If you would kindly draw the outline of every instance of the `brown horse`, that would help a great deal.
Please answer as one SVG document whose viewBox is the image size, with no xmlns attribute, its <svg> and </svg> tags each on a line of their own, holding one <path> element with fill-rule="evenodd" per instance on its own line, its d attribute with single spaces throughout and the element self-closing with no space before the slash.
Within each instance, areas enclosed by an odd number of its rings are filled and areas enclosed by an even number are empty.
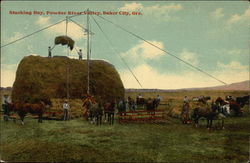
<svg viewBox="0 0 250 163">
<path fill-rule="evenodd" d="M 13 105 L 14 109 L 14 110 L 19 116 L 22 122 L 20 123 L 24 124 L 24 120 L 25 116 L 29 113 L 33 115 L 38 115 L 38 122 L 41 123 L 42 123 L 42 118 L 44 111 L 45 113 L 46 105 L 44 101 L 40 101 L 39 103 L 34 103 L 36 104 L 26 102 L 24 103 L 16 103 Z M 46 103 L 49 105 L 51 105 L 51 103 Z"/>
<path fill-rule="evenodd" d="M 235 111 L 234 112 L 234 115 L 237 116 L 243 115 L 242 114 L 242 112 L 240 104 L 236 103 L 238 102 L 233 101 L 229 101 L 230 109 L 231 110 Z M 215 102 L 217 104 L 221 106 L 219 107 L 225 106 L 223 105 L 229 104 L 227 102 L 220 97 L 218 97 Z"/>
<path fill-rule="evenodd" d="M 216 103 L 212 102 L 212 106 L 210 108 L 208 105 L 204 108 L 199 108 L 199 107 L 194 109 L 192 117 L 194 119 L 194 123 L 195 127 L 198 127 L 199 121 L 200 118 L 203 117 L 207 119 L 207 127 L 209 130 L 212 126 L 212 123 L 215 118 L 216 120 L 216 118 L 221 120 L 221 126 L 223 130 L 224 128 L 224 123 L 225 115 L 221 113 L 219 107 Z"/>
<path fill-rule="evenodd" d="M 157 110 L 158 103 L 156 98 L 153 99 L 149 98 L 148 97 L 146 104 L 146 108 L 149 114 L 150 114 L 154 115 L 155 113 L 156 108 Z"/>
<path fill-rule="evenodd" d="M 105 123 L 107 120 L 109 124 L 112 125 L 113 125 L 114 121 L 114 117 L 115 109 L 116 104 L 115 101 L 111 101 L 113 102 L 108 102 L 104 104 L 104 111 Z M 108 117 L 108 121 L 107 119 Z"/>
<path fill-rule="evenodd" d="M 141 98 L 137 97 L 136 99 L 136 103 L 137 107 L 142 107 L 144 110 L 147 100 L 145 98 Z"/>
</svg>

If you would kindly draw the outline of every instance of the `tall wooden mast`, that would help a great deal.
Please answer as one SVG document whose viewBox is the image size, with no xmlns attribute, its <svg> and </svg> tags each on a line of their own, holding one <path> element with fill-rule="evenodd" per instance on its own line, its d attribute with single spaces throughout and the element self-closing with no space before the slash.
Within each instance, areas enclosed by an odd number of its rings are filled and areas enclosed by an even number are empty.
<svg viewBox="0 0 250 163">
<path fill-rule="evenodd" d="M 90 68 L 89 65 L 90 67 L 89 61 L 90 63 L 89 59 L 90 61 L 89 54 L 90 53 L 89 46 L 89 9 L 87 9 L 87 94 L 91 93 L 90 92 L 89 90 L 89 86 L 90 74 L 89 76 L 90 72 L 89 74 Z"/>
</svg>

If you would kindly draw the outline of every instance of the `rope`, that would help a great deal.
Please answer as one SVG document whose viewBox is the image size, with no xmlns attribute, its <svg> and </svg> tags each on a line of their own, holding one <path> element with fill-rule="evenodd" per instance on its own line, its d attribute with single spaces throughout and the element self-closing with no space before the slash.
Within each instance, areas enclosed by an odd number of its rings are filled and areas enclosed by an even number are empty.
<svg viewBox="0 0 250 163">
<path fill-rule="evenodd" d="M 69 99 L 69 61 L 67 61 L 67 99 Z M 67 37 L 68 25 L 68 19 L 66 16 L 66 35 Z M 69 50 L 67 47 L 67 55 L 69 58 Z"/>
<path fill-rule="evenodd" d="M 76 47 L 74 47 L 74 48 L 78 55 L 78 51 Z"/>
<path fill-rule="evenodd" d="M 114 23 L 111 21 L 99 15 L 97 15 L 97 16 L 110 23 L 126 32 L 136 37 L 153 46 L 158 49 L 175 58 L 186 64 L 199 71 L 216 80 L 226 85 L 228 84 L 210 74 L 206 72 L 200 68 L 193 65 L 184 60 L 183 60 L 180 58 L 165 50 L 150 42 L 146 40 L 140 36 L 131 32 L 131 31 L 126 30 L 126 29 L 119 25 Z"/>
<path fill-rule="evenodd" d="M 55 45 L 55 43 L 51 49 L 51 51 L 54 49 Z"/>
<path fill-rule="evenodd" d="M 37 33 L 47 29 L 60 23 L 66 20 L 64 19 L 54 24 L 50 25 L 46 27 L 36 31 L 32 33 L 18 39 L 8 43 L 0 47 L 2 48 L 12 44 L 19 41 L 24 39 Z"/>
<path fill-rule="evenodd" d="M 68 19 L 83 29 L 88 32 L 88 30 L 84 27 L 75 21 L 69 18 Z M 94 35 L 94 33 L 89 30 L 91 35 Z"/>
<path fill-rule="evenodd" d="M 90 42 L 90 49 L 88 50 L 90 50 L 89 54 L 89 58 L 91 58 L 92 52 L 92 37 L 91 34 L 89 38 Z M 92 21 L 89 21 L 89 32 L 90 30 L 92 27 L 91 28 L 91 23 L 90 22 Z M 91 33 L 91 32 L 90 31 L 90 33 Z"/>
<path fill-rule="evenodd" d="M 123 62 L 129 70 L 140 86 L 142 87 L 142 86 L 138 79 L 130 68 L 126 62 L 123 58 L 115 48 L 112 47 L 114 47 L 112 43 L 101 27 L 97 21 L 96 21 L 92 15 L 91 16 L 96 24 L 97 24 L 98 27 L 101 31 L 105 37 L 108 41 L 113 51 L 114 49 L 115 53 L 117 53 Z"/>
<path fill-rule="evenodd" d="M 67 35 L 68 23 L 68 18 L 66 16 L 66 37 Z"/>
</svg>

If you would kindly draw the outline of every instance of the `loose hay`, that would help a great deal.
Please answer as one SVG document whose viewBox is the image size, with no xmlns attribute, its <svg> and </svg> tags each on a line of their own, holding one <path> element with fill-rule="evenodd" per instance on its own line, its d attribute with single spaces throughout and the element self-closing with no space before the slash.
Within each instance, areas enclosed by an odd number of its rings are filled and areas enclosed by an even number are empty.
<svg viewBox="0 0 250 163">
<path fill-rule="evenodd" d="M 54 42 L 56 46 L 57 45 L 60 44 L 64 45 L 68 45 L 68 48 L 69 46 L 72 51 L 74 47 L 74 43 L 75 43 L 70 37 L 66 36 L 59 36 L 57 37 L 56 37 Z"/>
</svg>

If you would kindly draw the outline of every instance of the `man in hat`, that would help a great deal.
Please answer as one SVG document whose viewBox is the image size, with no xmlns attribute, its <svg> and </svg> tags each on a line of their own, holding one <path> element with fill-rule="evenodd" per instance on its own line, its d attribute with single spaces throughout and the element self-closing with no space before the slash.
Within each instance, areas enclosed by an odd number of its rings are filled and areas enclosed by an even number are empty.
<svg viewBox="0 0 250 163">
<path fill-rule="evenodd" d="M 78 53 L 79 57 L 79 60 L 82 60 L 82 50 L 80 49 Z"/>
<path fill-rule="evenodd" d="M 48 57 L 51 58 L 52 56 L 52 50 L 50 46 L 48 48 Z"/>
<path fill-rule="evenodd" d="M 64 115 L 63 118 L 64 121 L 68 120 L 68 114 L 70 107 L 67 100 L 65 100 L 65 102 L 63 104 Z"/>
</svg>

